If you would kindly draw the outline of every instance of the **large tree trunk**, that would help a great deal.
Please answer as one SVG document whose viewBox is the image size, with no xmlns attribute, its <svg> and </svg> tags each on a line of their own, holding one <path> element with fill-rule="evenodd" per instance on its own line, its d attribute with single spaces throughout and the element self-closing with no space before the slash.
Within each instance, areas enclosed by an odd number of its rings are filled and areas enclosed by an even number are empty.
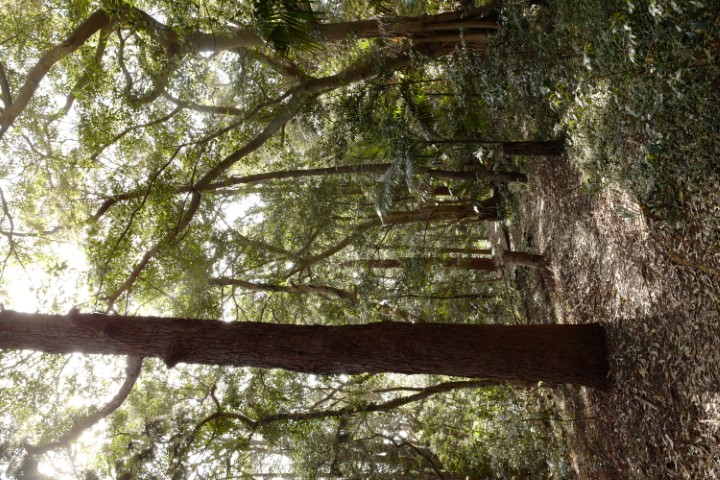
<svg viewBox="0 0 720 480">
<path fill-rule="evenodd" d="M 177 318 L 137 317 L 71 313 L 67 315 L 28 314 L 3 310 L 0 314 L 0 348 L 36 350 L 51 353 L 71 353 L 131 355 L 162 358 L 170 367 L 179 362 L 284 369 L 315 374 L 349 374 L 391 372 L 409 374 L 432 374 L 520 381 L 544 381 L 552 384 L 569 383 L 598 387 L 605 386 L 608 367 L 604 329 L 598 325 L 543 325 L 521 326 L 428 324 L 411 325 L 391 322 L 343 326 L 307 326 L 254 323 L 228 323 L 215 321 Z"/>
<path fill-rule="evenodd" d="M 489 36 L 500 28 L 497 18 L 491 14 L 491 8 L 484 8 L 469 12 L 449 12 L 418 17 L 389 17 L 333 23 L 318 23 L 312 26 L 318 34 L 315 40 L 322 43 L 362 38 L 407 38 L 416 43 L 450 43 L 454 44 L 464 41 L 468 43 L 485 42 Z M 197 31 L 186 36 L 185 40 L 196 52 L 215 52 L 238 48 L 265 47 L 267 43 L 258 33 L 255 27 L 244 27 L 225 32 L 213 32 L 209 33 Z"/>
</svg>

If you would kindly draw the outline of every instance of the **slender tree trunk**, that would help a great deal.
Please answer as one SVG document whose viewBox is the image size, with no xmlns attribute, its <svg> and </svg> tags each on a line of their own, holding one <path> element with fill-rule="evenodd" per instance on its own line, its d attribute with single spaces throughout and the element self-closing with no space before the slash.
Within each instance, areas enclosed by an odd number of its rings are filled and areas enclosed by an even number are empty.
<svg viewBox="0 0 720 480">
<path fill-rule="evenodd" d="M 393 165 L 389 163 L 380 164 L 362 164 L 306 169 L 283 170 L 240 176 L 234 176 L 201 186 L 193 185 L 179 186 L 174 189 L 175 194 L 190 193 L 195 191 L 210 192 L 241 185 L 251 185 L 286 179 L 321 177 L 348 175 L 375 175 L 384 173 Z M 439 179 L 459 181 L 472 181 L 480 179 L 496 182 L 519 182 L 524 183 L 528 180 L 524 174 L 515 172 L 507 172 L 493 173 L 477 167 L 473 170 L 467 171 L 453 171 L 418 168 L 417 172 Z M 144 189 L 108 196 L 92 218 L 97 220 L 110 208 L 118 202 L 145 197 L 148 192 Z M 451 192 L 445 186 L 432 193 L 439 195 L 446 195 Z M 356 193 L 365 193 L 366 190 L 359 189 Z"/>
<path fill-rule="evenodd" d="M 535 141 L 513 142 L 502 142 L 500 146 L 502 154 L 508 156 L 561 156 L 565 151 L 563 139 L 553 141 Z"/>
<path fill-rule="evenodd" d="M 444 247 L 436 248 L 428 247 L 424 250 L 428 251 L 442 253 L 461 253 L 471 255 L 475 254 L 478 255 L 484 255 L 488 256 L 492 255 L 492 249 L 467 248 L 453 247 Z M 407 249 L 401 246 L 385 245 L 374 245 L 370 248 L 374 250 L 396 251 L 401 250 L 405 250 Z M 463 238 L 459 238 L 460 241 L 466 240 Z"/>
<path fill-rule="evenodd" d="M 497 268 L 492 258 L 474 258 L 430 258 L 426 260 L 432 264 L 439 265 L 446 268 L 451 268 L 467 270 L 497 271 Z M 364 259 L 345 261 L 341 265 L 347 267 L 364 266 L 370 268 L 383 268 L 388 269 L 401 268 L 412 262 L 414 258 L 401 258 L 397 259 Z"/>
<path fill-rule="evenodd" d="M 499 183 L 509 183 L 514 182 L 523 183 L 527 183 L 527 176 L 519 172 L 490 172 L 480 168 L 475 168 L 474 170 L 466 171 L 452 171 L 442 170 L 418 169 L 419 172 L 426 173 L 433 178 L 449 180 L 464 181 L 484 180 Z"/>
<path fill-rule="evenodd" d="M 547 267 L 547 263 L 544 255 L 530 253 L 524 252 L 506 251 L 502 253 L 502 260 L 504 264 L 523 266 L 536 269 L 543 269 Z"/>
<path fill-rule="evenodd" d="M 294 267 L 288 272 L 287 278 L 298 272 L 332 256 L 349 246 L 358 236 L 372 228 L 378 226 L 402 225 L 416 223 L 433 223 L 443 221 L 460 221 L 465 220 L 488 221 L 499 221 L 497 206 L 497 200 L 494 196 L 481 202 L 471 203 L 467 202 L 463 203 L 443 204 L 436 205 L 409 212 L 397 212 L 386 215 L 382 218 L 372 218 L 356 226 L 354 231 L 334 245 L 319 253 L 298 261 Z"/>
<path fill-rule="evenodd" d="M 425 223 L 445 221 L 459 221 L 471 219 L 474 220 L 495 221 L 499 220 L 498 211 L 497 198 L 493 197 L 479 202 L 455 202 L 439 203 L 435 205 L 427 206 L 414 211 L 402 212 L 392 212 L 382 217 L 382 225 L 397 225 L 413 223 Z"/>
<path fill-rule="evenodd" d="M 502 154 L 508 156 L 561 156 L 564 152 L 564 140 L 536 141 L 502 142 L 504 141 L 492 141 L 476 139 L 456 139 L 454 140 L 436 140 L 424 142 L 430 144 L 476 145 L 486 145 L 497 146 Z"/>
<path fill-rule="evenodd" d="M 457 253 L 472 254 L 485 255 L 489 256 L 492 255 L 492 249 L 464 248 L 448 247 L 443 248 L 434 249 L 441 253 Z"/>
<path fill-rule="evenodd" d="M 233 286 L 252 291 L 278 292 L 301 295 L 305 294 L 318 296 L 333 300 L 343 299 L 348 300 L 354 303 L 358 301 L 358 297 L 355 293 L 345 290 L 325 285 L 307 284 L 297 285 L 293 284 L 287 285 L 283 285 L 251 282 L 240 279 L 224 277 L 210 279 L 210 285 L 223 286 Z"/>
<path fill-rule="evenodd" d="M 179 362 L 190 363 L 284 369 L 315 374 L 350 374 L 391 372 L 409 374 L 432 374 L 517 381 L 544 381 L 552 384 L 569 383 L 598 387 L 606 386 L 608 367 L 605 333 L 600 325 L 537 325 L 525 326 L 379 323 L 342 326 L 306 326 L 257 323 L 229 323 L 196 319 L 120 316 L 72 313 L 67 315 L 26 314 L 3 310 L 0 314 L 0 348 L 36 350 L 51 353 L 72 353 L 130 355 L 162 358 L 170 368 Z"/>
</svg>

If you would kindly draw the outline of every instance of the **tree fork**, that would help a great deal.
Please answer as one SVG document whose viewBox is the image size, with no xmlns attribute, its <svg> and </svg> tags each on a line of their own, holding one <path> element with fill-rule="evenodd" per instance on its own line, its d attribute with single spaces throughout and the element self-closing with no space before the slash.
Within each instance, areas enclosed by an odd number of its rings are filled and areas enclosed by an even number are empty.
<svg viewBox="0 0 720 480">
<path fill-rule="evenodd" d="M 0 348 L 36 350 L 51 353 L 72 353 L 130 355 L 162 358 L 170 368 L 180 362 L 189 363 L 284 369 L 313 374 L 350 374 L 391 372 L 407 374 L 435 374 L 526 382 L 543 381 L 552 384 L 570 383 L 595 387 L 607 386 L 608 360 L 604 329 L 599 324 L 577 325 L 535 325 L 507 326 L 499 325 L 409 324 L 389 322 L 345 326 L 289 325 L 262 323 L 228 323 L 209 320 L 71 313 L 67 315 L 30 314 L 3 310 L 0 314 Z"/>
</svg>

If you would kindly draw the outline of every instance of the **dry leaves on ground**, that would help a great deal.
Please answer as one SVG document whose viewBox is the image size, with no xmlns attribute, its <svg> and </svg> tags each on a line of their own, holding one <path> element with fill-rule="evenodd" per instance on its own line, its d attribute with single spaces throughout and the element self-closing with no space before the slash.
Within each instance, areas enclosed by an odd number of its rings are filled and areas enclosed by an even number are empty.
<svg viewBox="0 0 720 480">
<path fill-rule="evenodd" d="M 617 188 L 593 192 L 584 191 L 578 175 L 564 160 L 550 159 L 539 166 L 525 198 L 524 214 L 520 226 L 522 235 L 532 234 L 536 252 L 545 253 L 552 263 L 554 282 L 550 283 L 550 304 L 555 321 L 570 323 L 600 322 L 607 328 L 610 351 L 612 388 L 605 392 L 567 387 L 560 396 L 570 417 L 575 417 L 575 467 L 579 478 L 647 479 L 654 478 L 720 478 L 720 227 L 720 195 L 716 192 L 684 202 L 682 223 L 651 222 L 630 194 Z"/>
</svg>

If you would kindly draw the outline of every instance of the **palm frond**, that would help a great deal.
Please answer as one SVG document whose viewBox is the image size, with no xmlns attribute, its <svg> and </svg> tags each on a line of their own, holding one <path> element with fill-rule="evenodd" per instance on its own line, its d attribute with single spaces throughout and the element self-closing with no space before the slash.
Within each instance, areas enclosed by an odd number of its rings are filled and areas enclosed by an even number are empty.
<svg viewBox="0 0 720 480">
<path fill-rule="evenodd" d="M 296 0 L 253 0 L 253 11 L 257 30 L 261 37 L 279 53 L 285 53 L 291 48 L 306 51 L 312 51 L 317 49 L 319 45 L 316 39 L 314 23 L 322 17 L 321 13 L 312 11 L 308 6 L 307 2 Z"/>
<path fill-rule="evenodd" d="M 436 119 L 433 113 L 433 107 L 427 96 L 423 95 L 420 91 L 407 81 L 404 78 L 399 87 L 400 94 L 407 109 L 416 121 L 420 130 L 429 137 L 436 137 L 435 129 L 436 123 Z"/>
</svg>

